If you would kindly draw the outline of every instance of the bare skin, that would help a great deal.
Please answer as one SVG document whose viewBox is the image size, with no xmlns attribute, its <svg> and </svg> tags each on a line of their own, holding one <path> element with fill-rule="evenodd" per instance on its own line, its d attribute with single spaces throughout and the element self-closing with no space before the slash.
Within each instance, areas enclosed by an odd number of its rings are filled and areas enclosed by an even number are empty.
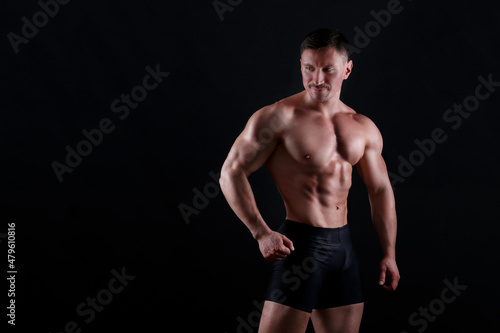
<svg viewBox="0 0 500 333">
<path fill-rule="evenodd" d="M 380 265 L 379 284 L 386 290 L 395 290 L 399 280 L 399 273 L 395 259 L 396 219 L 394 196 L 382 155 L 382 138 L 375 124 L 365 116 L 357 113 L 339 99 L 342 83 L 352 71 L 352 61 L 346 61 L 346 56 L 332 47 L 318 50 L 305 50 L 301 57 L 301 70 L 305 90 L 255 112 L 233 145 L 222 168 L 220 182 L 222 190 L 231 208 L 249 229 L 259 244 L 259 248 L 265 259 L 272 261 L 281 260 L 294 250 L 292 241 L 285 236 L 270 229 L 258 210 L 248 178 L 250 174 L 264 165 L 268 168 L 283 198 L 288 219 L 319 227 L 341 227 L 347 223 L 347 198 L 351 183 L 353 165 L 361 176 L 367 188 L 372 212 L 372 218 L 384 255 Z M 358 332 L 363 310 L 363 303 L 322 310 L 314 310 L 312 314 L 280 304 L 266 301 L 263 310 L 259 332 L 304 332 L 310 317 L 317 332 Z"/>
</svg>

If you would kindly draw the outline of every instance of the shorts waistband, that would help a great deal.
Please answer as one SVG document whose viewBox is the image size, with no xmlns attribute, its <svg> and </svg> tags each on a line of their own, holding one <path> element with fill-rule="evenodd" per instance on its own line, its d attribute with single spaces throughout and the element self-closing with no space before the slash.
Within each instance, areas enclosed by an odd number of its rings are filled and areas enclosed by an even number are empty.
<svg viewBox="0 0 500 333">
<path fill-rule="evenodd" d="M 291 220 L 287 219 L 286 218 L 284 224 L 286 224 L 294 228 L 304 228 L 304 230 L 308 229 L 310 230 L 314 230 L 324 232 L 330 232 L 341 231 L 349 228 L 348 224 L 345 224 L 344 226 L 332 228 L 328 227 L 322 227 L 314 226 L 304 223 Z"/>
<path fill-rule="evenodd" d="M 340 227 L 333 228 L 313 226 L 303 223 L 286 219 L 278 231 L 290 238 L 293 242 L 298 244 L 301 243 L 315 244 L 318 242 L 323 243 L 325 242 L 335 244 L 346 242 L 350 240 L 350 232 L 348 224 Z"/>
</svg>

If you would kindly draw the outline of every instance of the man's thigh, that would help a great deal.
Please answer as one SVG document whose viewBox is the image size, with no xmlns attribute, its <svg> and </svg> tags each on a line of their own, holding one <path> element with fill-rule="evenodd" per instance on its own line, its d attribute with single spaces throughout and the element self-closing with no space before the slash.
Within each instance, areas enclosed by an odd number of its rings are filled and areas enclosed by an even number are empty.
<svg viewBox="0 0 500 333">
<path fill-rule="evenodd" d="M 265 301 L 259 327 L 259 333 L 304 333 L 306 330 L 308 322 L 310 317 L 310 313 L 300 310 L 281 304 L 270 301 Z"/>
<path fill-rule="evenodd" d="M 336 307 L 333 308 L 313 310 L 311 317 L 314 328 L 316 333 L 358 333 L 363 313 L 364 303 L 357 303 L 354 304 Z"/>
</svg>

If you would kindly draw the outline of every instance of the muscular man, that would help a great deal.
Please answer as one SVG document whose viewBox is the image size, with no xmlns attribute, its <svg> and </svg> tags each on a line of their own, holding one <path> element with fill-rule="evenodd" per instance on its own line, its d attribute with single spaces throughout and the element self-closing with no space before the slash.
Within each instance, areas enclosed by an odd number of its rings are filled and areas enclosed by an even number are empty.
<svg viewBox="0 0 500 333">
<path fill-rule="evenodd" d="M 363 302 L 359 269 L 351 242 L 347 220 L 347 200 L 353 165 L 361 176 L 367 188 L 373 221 L 383 252 L 380 268 L 379 284 L 387 290 L 395 290 L 400 279 L 395 257 L 396 227 L 395 200 L 382 154 L 382 138 L 378 129 L 370 119 L 356 112 L 340 100 L 341 86 L 351 73 L 353 62 L 348 59 L 349 47 L 346 38 L 337 30 L 321 29 L 309 33 L 301 45 L 301 71 L 305 90 L 259 110 L 253 114 L 233 145 L 222 168 L 220 182 L 222 190 L 231 208 L 249 229 L 256 240 L 264 258 L 274 263 L 258 332 L 305 332 L 310 317 L 317 333 L 358 332 L 362 316 Z M 286 220 L 277 232 L 270 229 L 259 212 L 247 177 L 265 164 L 270 172 L 283 198 L 286 211 Z"/>
</svg>

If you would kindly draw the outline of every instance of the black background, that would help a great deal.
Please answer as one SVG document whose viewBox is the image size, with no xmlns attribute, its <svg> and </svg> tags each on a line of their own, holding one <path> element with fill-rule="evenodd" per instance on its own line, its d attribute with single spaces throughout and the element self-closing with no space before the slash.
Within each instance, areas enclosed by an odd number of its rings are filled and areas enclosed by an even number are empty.
<svg viewBox="0 0 500 333">
<path fill-rule="evenodd" d="M 445 279 L 468 287 L 424 328 L 426 332 L 468 332 L 499 328 L 498 235 L 498 114 L 500 87 L 454 130 L 442 117 L 446 110 L 474 95 L 479 76 L 500 82 L 499 6 L 487 1 L 400 1 L 400 11 L 362 46 L 357 32 L 376 20 L 371 12 L 386 9 L 389 1 L 232 1 L 231 9 L 219 16 L 211 1 L 72 1 L 62 6 L 16 54 L 7 36 L 11 32 L 21 36 L 24 16 L 30 21 L 41 8 L 37 1 L 3 1 L 1 10 L 2 54 L 0 131 L 2 184 L 2 233 L 6 233 L 8 222 L 16 222 L 16 330 L 35 329 L 39 332 L 62 332 L 67 322 L 74 321 L 83 332 L 126 331 L 236 332 L 257 331 L 251 325 L 244 329 L 241 322 L 254 321 L 268 281 L 270 264 L 261 257 L 256 242 L 230 209 L 220 191 L 212 183 L 211 173 L 218 173 L 231 146 L 253 111 L 302 90 L 298 46 L 307 32 L 320 27 L 339 28 L 360 51 L 351 55 L 355 66 L 343 88 L 342 101 L 375 121 L 384 138 L 384 155 L 389 171 L 397 175 L 401 157 L 407 160 L 417 147 L 413 140 L 430 138 L 434 128 L 442 128 L 447 138 L 402 182 L 394 183 L 399 223 L 397 259 L 402 278 L 397 292 L 388 294 L 377 287 L 380 248 L 371 223 L 366 190 L 356 173 L 350 195 L 349 218 L 363 276 L 366 300 L 361 332 L 415 332 L 424 326 L 409 323 L 410 315 L 440 298 Z M 103 118 L 109 118 L 115 127 L 60 183 L 51 165 L 55 161 L 64 163 L 67 145 L 75 148 L 84 137 L 81 130 L 94 130 Z M 276 230 L 285 216 L 282 200 L 265 167 L 250 177 L 260 210 L 270 226 Z M 169 74 L 124 120 L 111 110 L 110 103 L 143 82 L 147 66 L 158 67 Z M 76 311 L 77 306 L 107 287 L 114 270 L 123 270 L 136 277 L 88 323 Z M 203 192 L 205 186 L 213 197 L 197 203 L 206 206 L 189 216 L 189 225 L 179 211 L 179 204 L 193 207 L 194 188 Z M 2 308 L 6 311 L 8 285 L 4 284 Z M 6 239 L 1 239 L 2 257 L 6 259 Z"/>
</svg>

